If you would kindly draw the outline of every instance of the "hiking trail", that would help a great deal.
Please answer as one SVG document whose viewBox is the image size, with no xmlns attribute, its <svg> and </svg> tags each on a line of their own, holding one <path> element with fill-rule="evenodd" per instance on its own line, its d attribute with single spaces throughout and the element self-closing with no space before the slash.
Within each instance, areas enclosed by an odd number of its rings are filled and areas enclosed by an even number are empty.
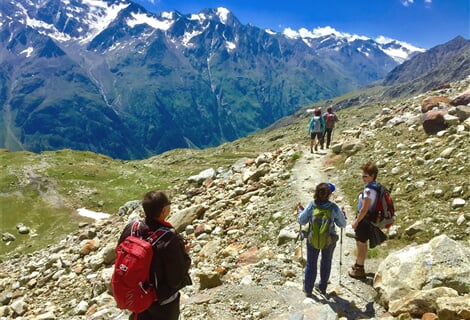
<svg viewBox="0 0 470 320">
<path fill-rule="evenodd" d="M 302 155 L 297 161 L 292 169 L 292 184 L 300 202 L 305 206 L 308 202 L 312 200 L 315 187 L 320 182 L 330 182 L 336 185 L 336 189 L 330 199 L 346 212 L 348 225 L 343 231 L 341 244 L 341 237 L 335 248 L 330 279 L 326 296 L 328 303 L 338 315 L 352 320 L 357 319 L 378 318 L 386 312 L 381 305 L 374 302 L 377 293 L 372 286 L 374 275 L 380 262 L 376 259 L 367 259 L 365 265 L 367 278 L 363 280 L 353 279 L 347 273 L 355 261 L 355 242 L 350 224 L 354 217 L 354 210 L 346 200 L 342 191 L 338 186 L 341 177 L 335 174 L 335 170 L 324 166 L 324 161 L 329 150 L 320 150 L 311 154 L 308 146 L 303 146 Z M 314 303 L 321 303 L 325 301 L 322 296 L 317 299 L 309 299 Z M 306 244 L 303 240 L 302 254 L 306 258 Z M 337 228 L 338 236 L 342 232 Z M 358 184 L 363 183 L 358 178 Z M 318 274 L 317 283 L 319 278 Z"/>
</svg>

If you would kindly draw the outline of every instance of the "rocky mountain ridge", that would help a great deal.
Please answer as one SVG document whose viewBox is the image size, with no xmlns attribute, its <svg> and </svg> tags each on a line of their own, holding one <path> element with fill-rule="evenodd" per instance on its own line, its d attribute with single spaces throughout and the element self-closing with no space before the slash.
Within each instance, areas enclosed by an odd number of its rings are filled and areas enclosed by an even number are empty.
<svg viewBox="0 0 470 320">
<path fill-rule="evenodd" d="M 386 86 L 393 86 L 385 91 L 384 96 L 393 97 L 410 95 L 438 88 L 450 82 L 465 79 L 470 73 L 470 41 L 459 36 L 446 43 L 430 49 L 424 54 L 417 54 L 413 58 L 394 68 L 386 77 L 382 83 Z"/>
<path fill-rule="evenodd" d="M 361 106 L 339 113 L 340 121 L 331 150 L 309 154 L 306 133 L 308 118 L 290 126 L 251 138 L 251 144 L 275 140 L 281 143 L 275 150 L 262 152 L 256 158 L 243 158 L 226 168 L 210 168 L 169 189 L 174 204 L 171 222 L 187 237 L 194 241 L 192 277 L 196 285 L 183 289 L 183 319 L 290 319 L 297 316 L 306 319 L 373 319 L 380 318 L 419 319 L 422 315 L 431 313 L 440 319 L 467 319 L 470 312 L 469 300 L 470 284 L 468 268 L 470 227 L 468 165 L 470 130 L 469 90 L 470 78 L 442 89 L 405 100 L 391 101 L 387 105 Z M 137 200 L 126 203 L 111 218 L 83 225 L 80 230 L 44 250 L 25 256 L 17 255 L 0 263 L 0 317 L 30 319 L 125 319 L 127 315 L 116 308 L 109 292 L 109 281 L 116 240 L 123 226 L 129 220 L 142 214 Z M 303 253 L 300 244 L 295 241 L 298 229 L 294 208 L 297 201 L 308 202 L 316 182 L 328 180 L 334 182 L 339 189 L 333 200 L 345 208 L 350 220 L 354 212 L 356 196 L 361 187 L 358 177 L 360 164 L 372 157 L 380 167 L 379 180 L 386 184 L 395 183 L 393 194 L 399 219 L 388 234 L 390 239 L 367 262 L 366 270 L 372 274 L 364 283 L 346 278 L 345 270 L 354 259 L 352 239 L 345 237 L 343 276 L 333 277 L 327 296 L 318 295 L 313 299 L 305 299 L 301 291 Z M 287 135 L 294 136 L 297 143 L 283 143 Z M 438 254 L 442 248 L 449 248 L 453 255 Z M 427 120 L 442 129 L 428 131 L 432 124 L 424 125 Z M 400 273 L 400 283 L 388 279 L 396 277 L 395 270 Z M 417 277 L 409 270 L 415 270 L 426 277 Z M 422 117 L 429 113 L 437 116 Z M 337 280 L 344 284 L 336 287 Z M 338 267 L 337 257 L 334 266 Z"/>
</svg>

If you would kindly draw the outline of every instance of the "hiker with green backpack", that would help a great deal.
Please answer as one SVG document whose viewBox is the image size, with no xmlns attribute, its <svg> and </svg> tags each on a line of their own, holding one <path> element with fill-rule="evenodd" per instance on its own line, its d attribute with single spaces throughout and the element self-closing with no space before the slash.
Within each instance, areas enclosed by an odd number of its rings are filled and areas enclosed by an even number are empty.
<svg viewBox="0 0 470 320">
<path fill-rule="evenodd" d="M 336 231 L 335 225 L 341 228 L 346 227 L 346 219 L 341 209 L 333 202 L 329 200 L 332 193 L 335 189 L 334 185 L 330 183 L 321 183 L 316 186 L 314 196 L 314 200 L 309 202 L 305 209 L 299 202 L 297 206 L 299 224 L 304 225 L 309 224 L 307 247 L 307 261 L 305 270 L 304 287 L 304 291 L 307 297 L 313 297 L 312 292 L 314 288 L 317 274 L 317 270 L 318 258 L 321 252 L 320 271 L 320 281 L 317 288 L 323 294 L 325 294 L 331 270 L 333 254 L 338 238 Z"/>
</svg>

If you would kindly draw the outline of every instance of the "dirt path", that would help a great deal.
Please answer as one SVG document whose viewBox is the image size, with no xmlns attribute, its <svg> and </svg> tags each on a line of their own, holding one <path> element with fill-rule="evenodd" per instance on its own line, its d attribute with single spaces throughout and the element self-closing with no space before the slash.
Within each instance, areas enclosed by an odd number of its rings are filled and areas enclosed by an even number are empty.
<svg viewBox="0 0 470 320">
<path fill-rule="evenodd" d="M 368 272 L 367 279 L 362 281 L 350 278 L 347 273 L 350 267 L 355 261 L 355 240 L 353 239 L 352 229 L 349 225 L 343 232 L 342 240 L 338 242 L 334 254 L 330 283 L 327 289 L 330 299 L 335 301 L 330 304 L 337 313 L 350 319 L 362 319 L 380 317 L 385 311 L 381 306 L 374 302 L 376 293 L 372 286 L 373 277 L 379 262 L 372 259 L 366 260 L 366 272 Z M 321 182 L 333 182 L 336 186 L 339 178 L 334 171 L 324 167 L 324 161 L 329 150 L 321 150 L 312 154 L 307 146 L 305 146 L 301 157 L 297 160 L 292 172 L 293 185 L 299 201 L 305 205 L 307 202 L 312 200 L 315 186 Z M 353 220 L 353 211 L 339 187 L 333 194 L 331 200 L 341 207 L 344 207 L 348 217 L 348 225 Z M 305 242 L 303 242 L 303 253 L 305 257 Z"/>
</svg>

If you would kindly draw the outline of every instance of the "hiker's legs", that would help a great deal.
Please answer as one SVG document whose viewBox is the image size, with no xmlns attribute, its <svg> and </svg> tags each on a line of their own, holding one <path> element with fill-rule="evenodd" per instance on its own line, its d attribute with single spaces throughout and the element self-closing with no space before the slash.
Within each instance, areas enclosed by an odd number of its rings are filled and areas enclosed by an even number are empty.
<svg viewBox="0 0 470 320">
<path fill-rule="evenodd" d="M 322 133 L 320 132 L 315 132 L 313 133 L 314 137 L 314 142 L 315 140 L 314 146 L 316 152 L 318 150 L 318 146 L 321 142 Z"/>
<path fill-rule="evenodd" d="M 364 264 L 367 254 L 367 242 L 364 242 L 356 241 L 356 247 L 357 253 L 356 264 L 362 266 L 364 266 Z"/>
<path fill-rule="evenodd" d="M 356 249 L 357 253 L 356 264 L 362 266 L 364 265 L 364 262 L 366 258 L 367 252 L 367 241 L 369 240 L 370 234 L 370 222 L 366 219 L 364 219 L 360 221 L 355 230 Z"/>
<path fill-rule="evenodd" d="M 326 292 L 326 290 L 331 271 L 332 261 L 333 257 L 333 253 L 336 246 L 336 238 L 331 244 L 321 251 L 320 273 L 320 277 L 319 288 L 322 293 Z"/>
<path fill-rule="evenodd" d="M 310 142 L 310 150 L 313 154 L 313 148 L 315 140 L 315 135 L 312 131 L 311 133 Z"/>
<path fill-rule="evenodd" d="M 364 265 L 365 260 L 367 255 L 367 251 L 368 247 L 367 242 L 369 239 L 369 222 L 365 219 L 360 221 L 355 230 L 356 248 L 357 255 L 355 264 L 352 266 L 352 270 L 348 272 L 350 276 L 356 278 L 361 278 L 365 276 Z"/>
<path fill-rule="evenodd" d="M 311 294 L 313 290 L 314 284 L 316 279 L 317 271 L 317 263 L 320 250 L 313 248 L 307 241 L 307 261 L 305 269 L 304 288 L 304 292 L 307 294 Z"/>
<path fill-rule="evenodd" d="M 366 277 L 364 266 L 365 258 L 366 260 L 367 250 L 367 242 L 363 242 L 356 240 L 356 245 L 357 255 L 355 264 L 353 265 L 351 269 L 348 273 L 350 277 L 357 278 L 362 278 Z"/>
<path fill-rule="evenodd" d="M 326 128 L 326 133 L 325 131 L 326 139 L 326 147 L 329 148 L 331 141 L 332 134 L 333 128 Z"/>
</svg>

